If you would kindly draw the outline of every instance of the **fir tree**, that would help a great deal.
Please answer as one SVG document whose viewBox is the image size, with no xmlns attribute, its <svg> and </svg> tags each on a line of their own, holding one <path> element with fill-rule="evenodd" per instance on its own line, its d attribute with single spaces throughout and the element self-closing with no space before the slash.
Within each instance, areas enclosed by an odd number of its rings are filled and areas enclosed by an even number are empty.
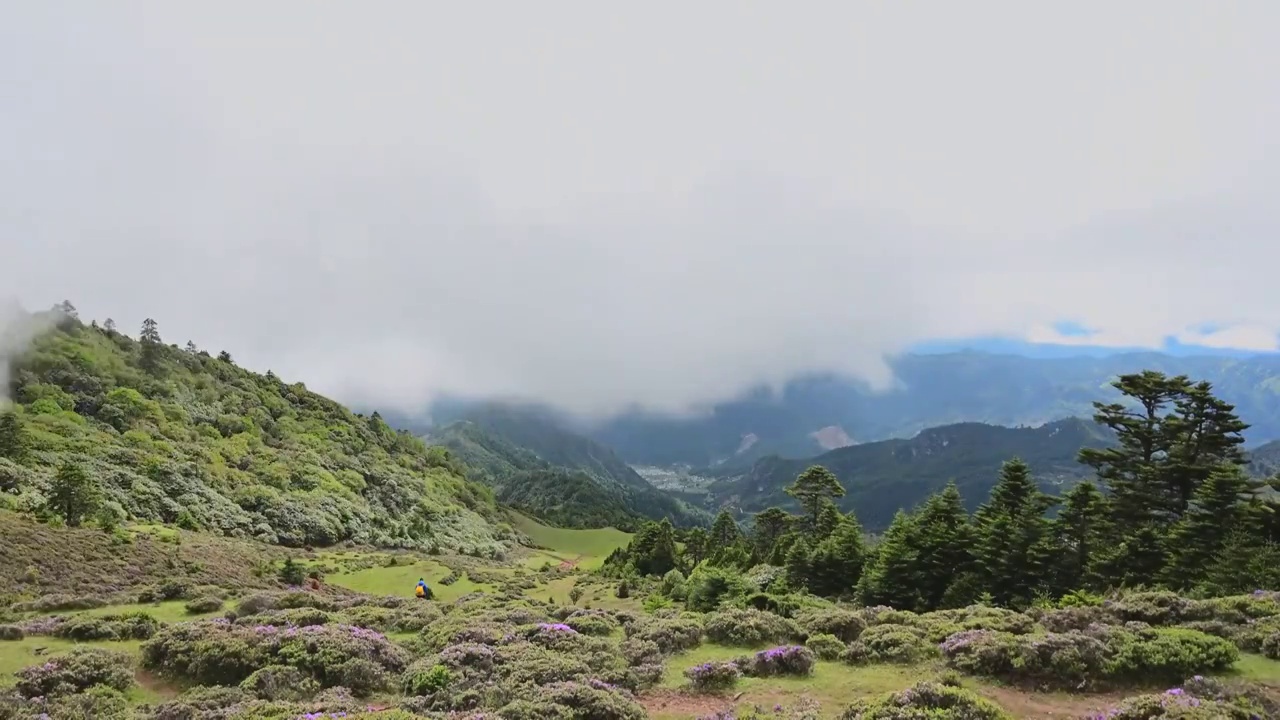
<svg viewBox="0 0 1280 720">
<path fill-rule="evenodd" d="M 824 505 L 824 501 L 844 497 L 845 491 L 834 474 L 824 467 L 815 465 L 805 470 L 784 492 L 795 498 L 808 517 L 810 529 L 817 529 L 819 522 L 819 515 Z"/>
<path fill-rule="evenodd" d="M 1164 580 L 1167 585 L 1177 588 L 1191 587 L 1202 581 L 1210 567 L 1218 558 L 1230 533 L 1241 526 L 1244 514 L 1243 502 L 1249 489 L 1249 480 L 1238 466 L 1232 465 L 1216 469 L 1198 489 L 1188 510 L 1170 533 L 1170 559 L 1164 573 Z"/>
<path fill-rule="evenodd" d="M 92 514 L 100 505 L 100 495 L 96 483 L 81 465 L 68 461 L 60 466 L 51 485 L 47 502 L 48 509 L 62 518 L 69 527 L 78 527 L 84 518 Z"/>
<path fill-rule="evenodd" d="M 15 411 L 0 411 L 0 456 L 19 463 L 25 459 L 28 445 L 26 434 L 21 420 Z"/>
<path fill-rule="evenodd" d="M 818 544 L 811 556 L 808 587 L 817 595 L 834 596 L 847 594 L 855 588 L 862 573 L 866 557 L 866 551 L 862 527 L 852 513 L 841 518 L 829 536 Z"/>
<path fill-rule="evenodd" d="M 1085 481 L 1079 483 L 1064 495 L 1061 509 L 1051 528 L 1056 557 L 1053 582 L 1055 592 L 1060 595 L 1072 591 L 1096 586 L 1096 582 L 1089 575 L 1096 554 L 1101 548 L 1107 533 L 1108 507 L 1106 499 L 1093 482 Z"/>
<path fill-rule="evenodd" d="M 772 507 L 754 515 L 751 537 L 753 556 L 758 561 L 767 562 L 772 553 L 773 548 L 787 531 L 791 523 L 792 516 L 783 509 L 776 507 Z"/>
<path fill-rule="evenodd" d="M 140 364 L 147 372 L 154 373 L 160 371 L 163 345 L 158 329 L 158 325 L 154 319 L 146 318 L 143 323 L 140 335 L 141 351 Z"/>
<path fill-rule="evenodd" d="M 796 590 L 808 587 L 807 586 L 811 570 L 810 561 L 812 552 L 806 540 L 801 537 L 793 543 L 787 553 L 785 561 L 785 576 L 789 587 Z"/>
<path fill-rule="evenodd" d="M 1038 589 L 1044 586 L 1051 558 L 1050 527 L 1044 513 L 1052 504 L 1052 499 L 1039 490 L 1030 474 L 1030 468 L 1017 457 L 1004 464 L 988 501 L 974 514 L 975 542 L 973 556 L 984 586 L 998 604 L 1025 607 L 1031 603 Z"/>
<path fill-rule="evenodd" d="M 915 514 L 912 531 L 907 540 L 913 547 L 916 560 L 915 573 L 924 609 L 931 610 L 939 608 L 952 582 L 969 569 L 971 563 L 972 533 L 962 499 L 954 483 L 949 483 L 943 491 L 930 496 Z"/>
<path fill-rule="evenodd" d="M 913 546 L 914 522 L 911 516 L 899 510 L 876 549 L 874 561 L 868 564 L 863 572 L 857 587 L 859 601 L 866 605 L 886 605 L 899 609 L 913 610 L 921 606 L 921 596 L 917 581 L 917 549 Z"/>
</svg>

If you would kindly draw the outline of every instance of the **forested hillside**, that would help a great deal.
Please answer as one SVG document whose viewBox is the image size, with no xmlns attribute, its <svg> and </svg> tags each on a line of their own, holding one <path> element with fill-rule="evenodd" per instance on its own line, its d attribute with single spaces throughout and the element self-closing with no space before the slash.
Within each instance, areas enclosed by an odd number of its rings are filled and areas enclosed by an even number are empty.
<svg viewBox="0 0 1280 720">
<path fill-rule="evenodd" d="M 1088 468 L 1077 462 L 1077 453 L 1083 447 L 1103 447 L 1112 441 L 1107 430 L 1087 420 L 1070 419 L 1034 428 L 1009 428 L 973 422 L 927 429 L 910 440 L 889 440 L 841 448 L 810 459 L 789 459 L 773 456 L 759 460 L 746 472 L 722 471 L 719 479 L 708 487 L 710 502 L 750 513 L 775 505 L 789 507 L 794 503 L 785 490 L 807 466 L 817 464 L 833 472 L 847 490 L 839 505 L 846 510 L 856 508 L 863 523 L 872 530 L 884 530 L 900 508 L 910 508 L 953 481 L 973 507 L 991 490 L 1003 462 L 1014 457 L 1022 458 L 1045 487 L 1088 476 Z"/>
<path fill-rule="evenodd" d="M 155 321 L 146 321 L 138 341 L 124 335 L 109 319 L 101 326 L 79 322 L 69 305 L 55 328 L 39 336 L 13 363 L 9 391 L 17 404 L 0 417 L 0 503 L 9 508 L 72 525 L 84 523 L 160 522 L 290 546 L 327 545 L 347 541 L 383 546 L 444 547 L 485 554 L 500 552 L 512 532 L 502 523 L 491 490 L 464 479 L 443 449 L 429 449 L 422 440 L 390 428 L 376 413 L 364 418 L 298 384 L 239 368 L 225 351 L 212 356 L 188 342 L 185 349 L 163 343 Z"/>
<path fill-rule="evenodd" d="M 503 416 L 500 422 L 461 420 L 434 431 L 426 441 L 446 447 L 466 465 L 469 476 L 494 488 L 499 501 L 562 527 L 598 528 L 611 526 L 630 530 L 646 519 L 669 518 L 678 525 L 710 524 L 710 515 L 673 495 L 653 487 L 607 449 L 591 441 L 559 429 L 542 418 Z M 536 451 L 518 441 L 533 443 Z"/>
<path fill-rule="evenodd" d="M 1111 402 L 1122 398 L 1109 384 L 1118 376 L 1147 369 L 1210 381 L 1219 397 L 1235 406 L 1252 424 L 1244 436 L 1251 445 L 1280 439 L 1280 354 L 1251 357 L 1203 356 L 1179 357 L 1157 353 L 1130 353 L 1102 357 L 1034 358 L 978 352 L 957 353 L 905 355 L 890 360 L 899 386 L 889 392 L 873 393 L 854 380 L 828 376 L 797 378 L 776 393 L 761 388 L 725 401 L 694 417 L 678 418 L 629 413 L 590 428 L 590 437 L 614 449 L 628 462 L 639 465 L 688 464 L 697 467 L 726 462 L 744 464 L 774 453 L 786 457 L 810 457 L 830 448 L 819 443 L 814 433 L 830 427 L 857 443 L 914 436 L 923 429 L 964 422 L 979 422 L 1003 426 L 1038 425 L 1069 417 L 1089 417 L 1094 401 Z"/>
</svg>

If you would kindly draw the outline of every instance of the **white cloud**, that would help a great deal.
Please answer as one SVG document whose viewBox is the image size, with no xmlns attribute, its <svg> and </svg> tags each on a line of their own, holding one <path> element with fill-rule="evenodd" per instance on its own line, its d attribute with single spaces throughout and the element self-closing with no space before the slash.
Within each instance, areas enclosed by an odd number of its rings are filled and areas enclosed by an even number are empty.
<svg viewBox="0 0 1280 720">
<path fill-rule="evenodd" d="M 438 391 L 524 394 L 592 412 L 634 403 L 674 409 L 811 369 L 836 369 L 888 384 L 883 357 L 921 340 L 997 334 L 1037 339 L 1066 317 L 1096 330 L 1095 343 L 1156 344 L 1209 322 L 1226 328 L 1200 341 L 1261 345 L 1280 325 L 1272 275 L 1280 256 L 1271 133 L 1280 114 L 1280 55 L 1268 33 L 1280 16 L 1274 3 L 1078 3 L 1058 11 L 1016 2 L 939 4 L 509 4 L 501 8 L 420 3 L 98 3 L 49 1 L 17 7 L 0 32 L 0 289 L 37 306 L 70 297 L 86 317 L 112 317 L 128 328 L 153 315 L 169 340 L 229 350 L 240 361 L 345 397 L 413 407 Z"/>
</svg>

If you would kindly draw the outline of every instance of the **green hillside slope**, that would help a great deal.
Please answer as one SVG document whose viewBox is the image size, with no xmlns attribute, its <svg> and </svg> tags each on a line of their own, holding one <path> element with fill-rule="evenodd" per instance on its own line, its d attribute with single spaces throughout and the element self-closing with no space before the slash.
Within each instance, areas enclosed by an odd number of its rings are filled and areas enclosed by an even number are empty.
<svg viewBox="0 0 1280 720">
<path fill-rule="evenodd" d="M 13 364 L 10 391 L 17 404 L 4 425 L 21 440 L 8 450 L 0 449 L 0 501 L 20 511 L 48 515 L 54 477 L 67 462 L 84 470 L 116 520 L 167 523 L 290 546 L 327 545 L 347 541 L 383 546 L 455 548 L 480 554 L 500 551 L 511 532 L 499 515 L 491 490 L 463 479 L 442 450 L 431 450 L 418 438 L 392 429 L 375 414 L 364 418 L 298 384 L 288 384 L 271 373 L 257 374 L 236 366 L 231 358 L 163 344 L 157 332 L 144 333 L 143 341 L 71 319 L 38 338 Z"/>
<path fill-rule="evenodd" d="M 616 527 L 630 530 L 646 519 L 669 518 L 678 525 L 708 525 L 711 516 L 681 499 L 652 486 L 601 445 L 559 429 L 532 415 L 503 414 L 498 422 L 487 422 L 482 414 L 475 420 L 458 421 L 432 432 L 427 441 L 447 448 L 466 465 L 469 475 L 494 488 L 498 501 L 561 527 L 590 528 Z M 521 441 L 534 444 L 533 448 L 522 446 Z"/>
<path fill-rule="evenodd" d="M 834 472 L 848 493 L 841 501 L 842 508 L 856 510 L 859 518 L 870 530 L 885 529 L 899 508 L 910 508 L 954 480 L 971 509 L 988 496 L 1003 462 L 1017 456 L 1027 462 L 1041 483 L 1049 486 L 1089 476 L 1088 470 L 1075 461 L 1081 447 L 1100 447 L 1109 443 L 1105 430 L 1090 422 L 1072 418 L 1035 428 L 1011 428 L 975 423 L 965 423 L 928 429 L 909 440 L 889 440 L 841 448 L 810 459 L 789 459 L 773 456 L 759 460 L 747 472 L 724 472 L 708 489 L 711 502 L 753 513 L 770 506 L 793 507 L 793 500 L 783 491 L 808 465 L 821 465 Z"/>
</svg>

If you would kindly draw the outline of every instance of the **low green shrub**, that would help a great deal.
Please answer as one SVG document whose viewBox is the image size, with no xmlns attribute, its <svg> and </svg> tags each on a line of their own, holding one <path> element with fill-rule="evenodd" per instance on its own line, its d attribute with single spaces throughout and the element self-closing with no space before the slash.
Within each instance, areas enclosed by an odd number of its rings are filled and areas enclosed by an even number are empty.
<svg viewBox="0 0 1280 720">
<path fill-rule="evenodd" d="M 908 689 L 893 693 L 875 700 L 856 703 L 845 710 L 840 716 L 841 720 L 940 720 L 1014 720 L 1014 717 L 995 704 L 968 690 L 932 682 L 922 682 Z"/>
<path fill-rule="evenodd" d="M 186 602 L 185 611 L 189 614 L 206 614 L 216 612 L 222 609 L 224 603 L 223 599 L 215 596 L 206 596 Z"/>
<path fill-rule="evenodd" d="M 734 609 L 724 610 L 707 615 L 703 621 L 703 629 L 709 641 L 723 645 L 743 647 L 755 647 L 763 644 L 789 641 L 801 637 L 801 631 L 794 622 L 771 613 L 750 609 Z"/>
<path fill-rule="evenodd" d="M 804 644 L 819 658 L 823 660 L 837 660 L 845 650 L 847 645 L 834 635 L 828 634 L 811 635 Z"/>
<path fill-rule="evenodd" d="M 80 641 L 109 641 L 144 640 L 152 637 L 162 627 L 154 617 L 144 612 L 130 612 L 125 614 L 96 616 L 82 615 L 69 616 L 55 627 L 52 634 L 57 637 Z"/>
<path fill-rule="evenodd" d="M 19 694 L 26 698 L 44 697 L 49 698 L 81 693 L 94 686 L 103 686 L 120 691 L 129 690 L 135 683 L 132 658 L 124 653 L 98 648 L 78 648 L 65 654 L 55 656 L 41 664 L 23 668 L 16 673 L 17 680 L 15 687 Z"/>
</svg>

